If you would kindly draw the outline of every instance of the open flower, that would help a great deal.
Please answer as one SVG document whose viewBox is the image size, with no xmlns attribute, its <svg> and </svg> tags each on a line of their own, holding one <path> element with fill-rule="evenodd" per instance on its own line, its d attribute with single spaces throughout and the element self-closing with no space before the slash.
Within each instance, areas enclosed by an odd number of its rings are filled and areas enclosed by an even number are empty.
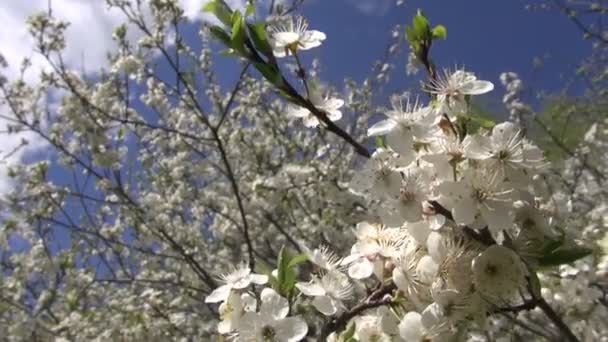
<svg viewBox="0 0 608 342">
<path fill-rule="evenodd" d="M 433 124 L 435 120 L 435 116 L 433 110 L 429 107 L 423 107 L 419 105 L 417 101 L 411 102 L 408 97 L 396 96 L 391 99 L 393 109 L 386 112 L 387 119 L 378 122 L 368 129 L 368 136 L 373 136 L 386 135 L 387 142 L 389 146 L 402 155 L 408 155 L 413 153 L 413 146 L 414 140 L 427 141 L 431 139 L 435 130 Z"/>
<path fill-rule="evenodd" d="M 322 246 L 313 250 L 311 250 L 305 246 L 301 246 L 304 252 L 308 258 L 308 260 L 323 270 L 332 271 L 339 270 L 342 260 L 336 253 L 326 246 Z"/>
<path fill-rule="evenodd" d="M 511 122 L 505 122 L 497 125 L 493 128 L 491 136 L 469 135 L 464 139 L 463 144 L 465 147 L 464 154 L 466 158 L 482 161 L 486 163 L 486 167 L 497 172 L 512 182 L 518 182 L 527 185 L 529 171 L 533 171 L 543 166 L 545 162 L 542 151 L 537 147 L 525 141 L 518 127 Z"/>
<path fill-rule="evenodd" d="M 416 222 L 422 220 L 423 206 L 423 202 L 427 200 L 427 197 L 430 192 L 430 178 L 423 169 L 411 163 L 410 166 L 400 172 L 401 176 L 401 183 L 399 188 L 399 192 L 387 201 L 386 206 L 389 211 L 391 218 L 387 218 L 392 223 L 396 223 L 400 226 L 404 221 L 409 222 Z"/>
<path fill-rule="evenodd" d="M 287 317 L 289 312 L 289 305 L 288 301 L 273 290 L 269 288 L 264 288 L 261 294 L 261 306 L 259 312 L 248 312 L 242 317 L 240 326 L 237 328 L 238 335 L 234 341 L 242 342 L 265 341 L 290 342 L 296 342 L 302 340 L 306 335 L 308 331 L 308 327 L 304 320 L 299 317 Z"/>
<path fill-rule="evenodd" d="M 351 298 L 353 293 L 353 287 L 348 278 L 342 273 L 333 271 L 326 274 L 320 279 L 315 279 L 311 282 L 307 283 L 300 282 L 295 285 L 304 295 L 315 297 L 311 303 L 317 310 L 327 316 L 331 316 L 340 312 L 345 309 L 343 301 Z"/>
<path fill-rule="evenodd" d="M 271 31 L 270 38 L 273 49 L 273 52 L 276 57 L 284 57 L 295 53 L 299 50 L 308 50 L 320 46 L 322 42 L 326 39 L 326 35 L 322 32 L 315 30 L 308 30 L 308 23 L 301 17 L 296 18 L 298 19 L 291 18 L 284 24 L 275 26 Z"/>
<path fill-rule="evenodd" d="M 488 92 L 494 90 L 494 85 L 488 81 L 478 80 L 473 73 L 462 70 L 457 70 L 453 73 L 446 69 L 442 73 L 438 74 L 437 78 L 430 83 L 426 87 L 429 92 L 437 95 L 437 99 L 440 110 L 449 114 L 457 114 L 464 111 L 467 107 L 465 96 L 474 95 L 480 95 Z"/>
<path fill-rule="evenodd" d="M 515 191 L 495 173 L 482 169 L 468 171 L 459 182 L 446 181 L 440 184 L 437 189 L 442 196 L 442 203 L 449 203 L 454 220 L 457 224 L 468 225 L 476 224 L 474 228 L 482 228 L 485 223 L 495 236 L 503 230 L 511 228 L 513 221 L 513 217 L 512 206 L 515 199 Z"/>
<path fill-rule="evenodd" d="M 334 121 L 341 119 L 342 113 L 339 109 L 344 105 L 344 101 L 338 98 L 329 97 L 329 95 L 321 96 L 318 90 L 311 89 L 310 98 L 311 103 L 318 109 L 326 113 L 329 120 Z M 290 116 L 303 119 L 303 122 L 306 127 L 315 127 L 319 125 L 319 120 L 315 115 L 306 108 L 298 106 L 289 106 L 286 113 Z"/>
<path fill-rule="evenodd" d="M 242 265 L 232 272 L 222 276 L 222 280 L 225 284 L 215 289 L 210 295 L 205 298 L 205 303 L 214 303 L 223 302 L 227 300 L 232 290 L 241 290 L 246 288 L 252 284 L 256 284 L 260 285 L 265 284 L 268 280 L 268 276 L 259 274 L 252 273 L 248 266 Z"/>
<path fill-rule="evenodd" d="M 227 334 L 235 330 L 239 325 L 243 316 L 247 312 L 253 312 L 256 308 L 256 300 L 250 295 L 246 293 L 242 294 L 232 292 L 226 301 L 220 305 L 219 310 L 221 320 L 218 325 L 218 332 L 221 334 Z"/>
<path fill-rule="evenodd" d="M 473 278 L 475 285 L 477 291 L 488 299 L 496 301 L 505 301 L 515 294 L 525 282 L 525 267 L 520 258 L 515 252 L 508 248 L 498 245 L 492 245 L 473 260 L 472 265 Z"/>
</svg>

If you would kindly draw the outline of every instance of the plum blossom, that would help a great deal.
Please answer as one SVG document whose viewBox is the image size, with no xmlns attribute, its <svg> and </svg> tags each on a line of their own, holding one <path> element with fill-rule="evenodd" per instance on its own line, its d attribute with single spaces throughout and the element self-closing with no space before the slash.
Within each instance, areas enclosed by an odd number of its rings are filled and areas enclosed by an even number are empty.
<svg viewBox="0 0 608 342">
<path fill-rule="evenodd" d="M 451 116 L 466 111 L 466 96 L 484 94 L 493 90 L 495 85 L 488 81 L 478 80 L 473 73 L 462 70 L 457 70 L 452 72 L 446 68 L 443 72 L 438 74 L 436 79 L 432 80 L 426 87 L 428 91 L 437 96 L 438 108 L 443 113 L 444 112 Z"/>
<path fill-rule="evenodd" d="M 301 341 L 306 336 L 308 329 L 306 322 L 300 317 L 287 317 L 289 313 L 289 302 L 273 290 L 269 288 L 264 288 L 261 294 L 261 304 L 259 312 L 248 312 L 242 317 L 241 322 L 237 329 L 238 334 L 234 341 L 243 342 L 266 341 L 291 342 Z"/>
<path fill-rule="evenodd" d="M 318 311 L 327 316 L 331 316 L 343 311 L 345 308 L 343 301 L 351 299 L 353 294 L 353 287 L 347 276 L 339 272 L 331 271 L 324 275 L 321 279 L 316 278 L 307 283 L 300 282 L 295 285 L 304 295 L 314 297 L 312 304 Z"/>
<path fill-rule="evenodd" d="M 342 116 L 342 112 L 339 110 L 344 104 L 344 100 L 337 98 L 329 97 L 329 95 L 321 96 L 318 90 L 311 90 L 310 99 L 311 103 L 318 109 L 327 114 L 328 120 L 335 121 L 340 120 Z M 302 118 L 303 122 L 306 127 L 315 127 L 320 124 L 319 119 L 308 109 L 300 106 L 290 105 L 287 110 L 288 117 L 289 116 L 297 118 Z"/>
<path fill-rule="evenodd" d="M 386 136 L 387 142 L 394 150 L 403 155 L 412 155 L 414 147 L 414 141 L 429 141 L 433 136 L 436 129 L 433 125 L 436 118 L 433 110 L 429 107 L 424 107 L 420 105 L 417 99 L 412 101 L 409 97 L 399 96 L 395 96 L 391 99 L 392 109 L 386 112 L 387 119 L 378 122 L 369 128 L 367 132 L 368 136 Z"/>
<path fill-rule="evenodd" d="M 308 30 L 308 24 L 304 18 L 298 16 L 294 21 L 293 17 L 288 19 L 286 23 L 276 26 L 271 29 L 270 39 L 274 55 L 277 57 L 284 57 L 295 53 L 299 50 L 308 50 L 320 46 L 327 36 L 322 32 L 315 30 Z"/>
<path fill-rule="evenodd" d="M 523 137 L 520 130 L 512 123 L 507 122 L 496 125 L 492 130 L 492 134 L 488 137 L 480 135 L 468 135 L 463 142 L 465 152 L 464 156 L 470 159 L 483 161 L 488 169 L 499 173 L 508 180 L 526 185 L 529 175 L 537 170 L 545 164 L 543 153 L 539 148 L 527 142 Z"/>
<path fill-rule="evenodd" d="M 506 247 L 499 245 L 492 245 L 475 258 L 472 263 L 472 270 L 473 278 L 476 288 L 479 292 L 490 300 L 495 301 L 507 301 L 512 295 L 517 293 L 518 289 L 525 283 L 526 270 L 521 258 L 512 250 Z"/>
<path fill-rule="evenodd" d="M 513 225 L 513 213 L 512 208 L 515 198 L 515 190 L 505 183 L 496 174 L 483 169 L 471 170 L 465 174 L 462 180 L 456 182 L 452 181 L 445 181 L 440 184 L 437 189 L 445 203 L 449 203 L 453 217 L 455 222 L 462 225 L 474 225 L 475 228 L 482 228 L 485 224 L 495 236 L 503 230 L 508 229 Z"/>
<path fill-rule="evenodd" d="M 250 295 L 246 293 L 244 294 L 239 294 L 232 291 L 227 300 L 220 305 L 219 310 L 221 320 L 218 325 L 218 332 L 221 334 L 227 334 L 235 330 L 241 323 L 241 319 L 246 312 L 254 312 L 256 308 L 256 300 Z"/>
<path fill-rule="evenodd" d="M 244 265 L 241 265 L 232 272 L 222 276 L 222 280 L 224 284 L 214 290 L 210 295 L 205 298 L 205 303 L 214 303 L 223 302 L 227 300 L 232 290 L 244 290 L 252 284 L 263 285 L 268 281 L 268 276 L 259 274 L 252 273 L 250 268 Z"/>
</svg>

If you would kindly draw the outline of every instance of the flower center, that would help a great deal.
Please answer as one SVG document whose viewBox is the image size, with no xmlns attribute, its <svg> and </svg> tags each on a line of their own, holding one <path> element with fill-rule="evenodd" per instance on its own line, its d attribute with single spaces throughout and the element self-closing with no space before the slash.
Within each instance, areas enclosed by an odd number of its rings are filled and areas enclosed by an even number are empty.
<svg viewBox="0 0 608 342">
<path fill-rule="evenodd" d="M 263 341 L 267 342 L 271 342 L 275 341 L 276 333 L 275 329 L 273 327 L 269 326 L 264 326 L 262 329 L 262 335 Z"/>
<path fill-rule="evenodd" d="M 503 161 L 509 158 L 510 155 L 508 151 L 506 150 L 500 150 L 498 154 L 498 159 L 502 161 Z"/>
</svg>

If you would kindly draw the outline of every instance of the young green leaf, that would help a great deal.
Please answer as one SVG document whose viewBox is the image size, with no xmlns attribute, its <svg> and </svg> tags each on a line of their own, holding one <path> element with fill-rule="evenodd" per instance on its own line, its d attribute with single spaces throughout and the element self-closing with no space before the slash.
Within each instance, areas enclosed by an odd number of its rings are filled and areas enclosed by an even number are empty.
<svg viewBox="0 0 608 342">
<path fill-rule="evenodd" d="M 210 0 L 203 8 L 203 12 L 213 13 L 223 24 L 227 26 L 231 26 L 232 22 L 232 12 L 226 3 L 222 0 Z"/>
<path fill-rule="evenodd" d="M 210 26 L 210 31 L 213 36 L 227 46 L 231 46 L 231 38 L 221 27 L 217 26 L 212 26 L 211 28 Z"/>
<path fill-rule="evenodd" d="M 440 39 L 444 40 L 447 39 L 447 30 L 445 26 L 441 25 L 438 25 L 434 27 L 432 31 L 433 39 Z"/>
<path fill-rule="evenodd" d="M 264 63 L 254 63 L 255 68 L 270 82 L 279 88 L 282 84 L 282 78 L 281 74 L 278 69 L 277 69 L 271 65 Z"/>
<path fill-rule="evenodd" d="M 305 254 L 301 254 L 294 256 L 289 262 L 288 266 L 292 268 L 297 265 L 304 262 L 308 261 L 308 256 Z"/>
<path fill-rule="evenodd" d="M 255 24 L 248 24 L 249 32 L 250 37 L 253 42 L 256 49 L 261 52 L 266 56 L 269 57 L 273 55 L 272 48 L 268 40 L 264 22 L 259 22 Z"/>
<path fill-rule="evenodd" d="M 588 248 L 582 246 L 578 246 L 573 246 L 563 247 L 556 249 L 549 253 L 542 256 L 539 260 L 539 264 L 542 266 L 556 266 L 564 264 L 568 264 L 592 254 L 592 250 Z"/>
<path fill-rule="evenodd" d="M 244 44 L 246 39 L 245 24 L 244 18 L 239 11 L 234 11 L 232 18 L 232 28 L 231 43 L 231 47 L 236 51 L 240 52 L 241 54 L 245 54 L 246 52 Z"/>
</svg>

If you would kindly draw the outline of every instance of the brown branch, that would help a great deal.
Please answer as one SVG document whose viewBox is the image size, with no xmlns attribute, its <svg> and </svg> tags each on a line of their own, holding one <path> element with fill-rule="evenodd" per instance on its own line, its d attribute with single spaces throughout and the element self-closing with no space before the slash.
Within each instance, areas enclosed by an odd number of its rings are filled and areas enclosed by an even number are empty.
<svg viewBox="0 0 608 342">
<path fill-rule="evenodd" d="M 349 310 L 343 313 L 332 320 L 331 320 L 324 325 L 321 332 L 320 341 L 324 341 L 331 333 L 343 329 L 349 321 L 349 320 L 367 310 L 391 304 L 393 299 L 389 296 L 396 288 L 395 284 L 392 282 L 381 287 L 372 293 L 362 302 L 356 305 Z"/>
</svg>

